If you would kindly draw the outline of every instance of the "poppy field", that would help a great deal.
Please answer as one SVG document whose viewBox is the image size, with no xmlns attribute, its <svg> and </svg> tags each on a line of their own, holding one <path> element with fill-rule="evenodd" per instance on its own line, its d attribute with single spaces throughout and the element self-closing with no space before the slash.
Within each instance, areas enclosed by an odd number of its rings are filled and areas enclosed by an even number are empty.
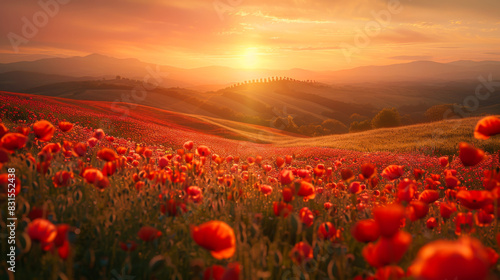
<svg viewBox="0 0 500 280">
<path fill-rule="evenodd" d="M 2 239 L 2 279 L 324 279 L 437 279 L 500 279 L 499 251 L 500 247 L 500 180 L 499 147 L 493 152 L 484 151 L 472 143 L 461 142 L 452 156 L 411 152 L 365 152 L 317 147 L 282 147 L 271 144 L 248 145 L 229 131 L 217 130 L 225 139 L 197 130 L 186 130 L 167 123 L 157 116 L 122 119 L 88 103 L 94 110 L 55 102 L 45 103 L 25 97 L 3 94 L 0 109 L 0 198 L 3 234 L 14 237 Z M 500 118 L 489 116 L 478 120 L 473 133 L 475 140 L 487 143 L 500 136 Z M 101 126 L 103 118 L 109 119 L 112 125 Z"/>
</svg>

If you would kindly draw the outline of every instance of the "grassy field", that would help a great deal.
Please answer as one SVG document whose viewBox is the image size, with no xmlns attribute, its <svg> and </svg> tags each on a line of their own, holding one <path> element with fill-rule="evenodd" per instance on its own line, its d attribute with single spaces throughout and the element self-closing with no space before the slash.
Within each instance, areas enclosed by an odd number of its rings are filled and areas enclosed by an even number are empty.
<svg viewBox="0 0 500 280">
<path fill-rule="evenodd" d="M 351 150 L 366 152 L 386 151 L 395 152 L 413 152 L 438 155 L 449 155 L 456 154 L 458 143 L 463 142 L 469 142 L 486 151 L 493 153 L 499 150 L 500 144 L 500 139 L 497 138 L 487 142 L 483 141 L 479 141 L 473 137 L 473 130 L 480 117 L 471 117 L 473 118 L 454 119 L 424 124 L 420 124 L 393 128 L 379 129 L 362 132 L 303 139 L 283 140 L 276 140 L 275 144 L 281 146 L 297 146 L 324 147 Z"/>
<path fill-rule="evenodd" d="M 439 159 L 438 151 L 418 149 L 418 141 L 432 135 L 434 130 L 456 127 L 440 142 L 469 140 L 477 119 L 466 119 L 322 138 L 300 138 L 264 128 L 204 117 L 180 114 L 137 106 L 125 120 L 111 111 L 109 103 L 88 102 L 6 93 L 1 95 L 0 112 L 5 135 L 0 139 L 0 201 L 2 218 L 15 217 L 18 225 L 7 234 L 15 236 L 15 247 L 1 242 L 1 252 L 15 252 L 15 258 L 2 253 L 1 279 L 79 280 L 158 279 L 229 280 L 341 279 L 457 279 L 474 270 L 473 279 L 497 279 L 500 275 L 498 256 L 500 237 L 497 204 L 500 187 L 496 173 L 486 174 L 498 169 L 498 154 L 483 158 L 472 166 L 465 166 L 461 158 L 454 156 Z M 469 141 L 479 146 L 498 151 L 498 136 L 482 142 Z M 7 211 L 7 193 L 15 193 L 16 209 Z M 56 124 L 65 119 L 75 126 L 66 133 Z M 456 143 L 448 143 L 440 151 L 457 155 Z M 444 248 L 445 254 L 432 259 L 422 251 L 436 252 Z M 421 274 L 436 270 L 442 278 L 422 278 Z M 450 261 L 464 263 L 459 267 L 449 266 Z"/>
</svg>

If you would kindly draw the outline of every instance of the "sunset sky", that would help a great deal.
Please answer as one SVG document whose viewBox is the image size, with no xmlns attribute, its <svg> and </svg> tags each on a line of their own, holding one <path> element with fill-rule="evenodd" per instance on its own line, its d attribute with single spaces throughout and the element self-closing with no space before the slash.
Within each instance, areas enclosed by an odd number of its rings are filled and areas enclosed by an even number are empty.
<svg viewBox="0 0 500 280">
<path fill-rule="evenodd" d="M 331 0 L 303 1 L 226 0 L 150 1 L 130 0 L 58 0 L 63 2 L 44 24 L 43 10 L 37 1 L 4 0 L 0 12 L 0 62 L 10 62 L 52 56 L 80 56 L 96 53 L 122 58 L 137 58 L 144 61 L 185 68 L 192 68 L 213 65 L 247 68 L 334 70 L 367 65 L 379 65 L 421 60 L 432 60 L 442 62 L 458 60 L 500 60 L 500 0 L 424 0 L 402 1 L 356 0 L 347 1 Z M 26 38 L 15 53 L 10 41 L 23 35 L 24 16 L 32 23 L 34 14 L 39 14 L 38 21 L 40 26 L 32 38 Z M 368 41 L 359 42 L 355 51 L 348 60 L 344 48 L 349 45 L 356 47 L 355 39 L 361 31 L 369 33 Z M 377 14 L 391 15 L 382 28 L 375 24 Z M 57 0 L 40 0 L 49 3 Z"/>
</svg>

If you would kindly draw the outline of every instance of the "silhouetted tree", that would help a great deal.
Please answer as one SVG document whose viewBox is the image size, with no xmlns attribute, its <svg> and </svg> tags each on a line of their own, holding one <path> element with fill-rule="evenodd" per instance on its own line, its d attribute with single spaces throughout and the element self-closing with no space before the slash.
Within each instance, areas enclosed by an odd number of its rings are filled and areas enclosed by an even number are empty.
<svg viewBox="0 0 500 280">
<path fill-rule="evenodd" d="M 439 104 L 441 105 L 436 105 L 431 107 L 427 109 L 424 115 L 427 121 L 439 121 L 444 119 L 455 118 L 459 116 L 454 112 L 453 104 Z"/>
<path fill-rule="evenodd" d="M 372 123 L 370 119 L 359 122 L 357 121 L 352 122 L 349 129 L 349 132 L 358 132 L 370 130 L 372 129 Z"/>
<path fill-rule="evenodd" d="M 339 121 L 334 119 L 326 119 L 328 120 L 324 120 L 321 125 L 325 130 L 326 134 L 338 134 L 347 133 L 348 131 L 348 129 L 346 125 Z"/>
<path fill-rule="evenodd" d="M 381 128 L 396 127 L 401 125 L 401 118 L 399 112 L 394 108 L 383 108 L 372 120 L 372 127 L 375 128 Z"/>
</svg>

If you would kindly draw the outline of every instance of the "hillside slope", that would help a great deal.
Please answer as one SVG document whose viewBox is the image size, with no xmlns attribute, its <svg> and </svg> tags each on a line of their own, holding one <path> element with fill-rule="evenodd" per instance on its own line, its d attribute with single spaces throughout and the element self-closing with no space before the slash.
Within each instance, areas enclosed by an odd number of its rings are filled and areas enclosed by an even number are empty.
<svg viewBox="0 0 500 280">
<path fill-rule="evenodd" d="M 474 128 L 481 117 L 470 117 L 472 118 L 453 119 L 436 122 L 391 128 L 378 129 L 362 132 L 318 137 L 306 139 L 278 140 L 274 144 L 281 146 L 323 147 L 368 152 L 386 151 L 397 152 L 414 152 L 428 154 L 456 154 L 459 142 L 468 142 L 491 153 L 495 153 L 500 151 L 500 137 L 493 137 L 487 141 L 481 141 L 474 138 L 473 135 Z"/>
<path fill-rule="evenodd" d="M 0 107 L 0 118 L 7 118 L 13 120 L 25 120 L 55 116 L 59 119 L 65 119 L 83 127 L 103 129 L 114 135 L 138 141 L 148 141 L 173 145 L 181 145 L 185 139 L 202 139 L 223 151 L 236 149 L 243 154 L 253 154 L 271 149 L 284 148 L 317 149 L 321 148 L 367 152 L 389 151 L 394 152 L 415 152 L 421 154 L 456 154 L 458 142 L 467 141 L 491 153 L 498 152 L 500 148 L 500 137 L 494 137 L 487 141 L 474 140 L 472 132 L 480 117 L 451 120 L 386 129 L 378 129 L 364 132 L 309 138 L 302 137 L 276 129 L 192 114 L 183 114 L 140 105 L 126 104 L 131 110 L 125 115 L 112 111 L 112 102 L 77 101 L 68 99 L 7 92 L 0 92 L 0 99 L 3 103 Z"/>
</svg>

